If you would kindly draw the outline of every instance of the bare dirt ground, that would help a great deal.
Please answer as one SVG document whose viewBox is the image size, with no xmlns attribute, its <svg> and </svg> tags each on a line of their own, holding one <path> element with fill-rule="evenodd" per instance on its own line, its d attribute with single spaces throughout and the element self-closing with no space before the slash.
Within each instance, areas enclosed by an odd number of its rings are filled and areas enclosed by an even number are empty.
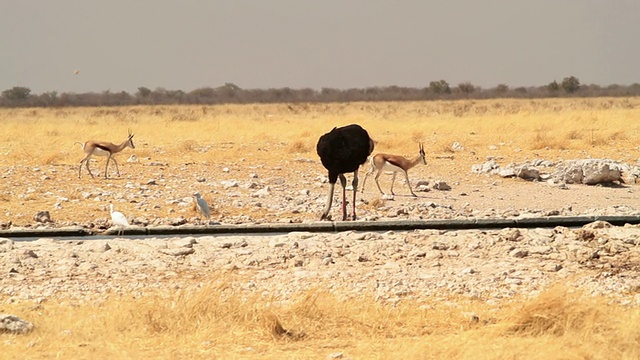
<svg viewBox="0 0 640 360">
<path fill-rule="evenodd" d="M 53 226 L 80 225 L 100 229 L 108 227 L 108 204 L 112 203 L 134 223 L 141 225 L 160 224 L 201 223 L 195 212 L 191 196 L 198 190 L 214 209 L 212 220 L 223 223 L 304 222 L 317 221 L 327 196 L 326 172 L 315 155 L 305 154 L 287 159 L 267 161 L 247 159 L 224 163 L 163 162 L 152 158 L 143 158 L 134 163 L 124 162 L 130 154 L 122 154 L 120 162 L 121 177 L 116 177 L 112 168 L 109 180 L 102 178 L 104 159 L 92 163 L 92 170 L 100 175 L 93 179 L 83 170 L 82 179 L 77 178 L 77 165 L 17 165 L 0 167 L 0 195 L 0 223 L 15 226 Z M 385 218 L 412 219 L 470 217 L 495 217 L 600 214 L 634 214 L 640 207 L 640 198 L 636 195 L 637 185 L 632 183 L 619 186 L 601 186 L 569 185 L 567 190 L 540 182 L 471 173 L 471 165 L 484 163 L 487 157 L 461 152 L 442 157 L 435 155 L 427 156 L 428 166 L 418 165 L 409 172 L 413 187 L 419 181 L 445 181 L 452 189 L 447 191 L 431 189 L 426 192 L 417 191 L 418 198 L 411 196 L 403 179 L 398 175 L 394 188 L 396 196 L 391 200 L 382 198 L 371 175 L 367 181 L 364 193 L 357 192 L 358 219 L 375 220 Z M 53 223 L 37 224 L 33 217 L 40 210 L 49 210 Z M 496 157 L 502 166 L 535 158 L 521 154 L 512 158 Z M 338 184 L 331 213 L 334 219 L 339 219 L 340 188 Z M 391 176 L 385 174 L 379 179 L 383 191 L 389 192 Z M 563 159 L 575 159 L 582 154 L 563 152 Z M 364 181 L 368 164 L 360 170 L 360 189 Z M 548 157 L 539 158 L 556 160 L 559 156 L 550 152 Z"/>
<path fill-rule="evenodd" d="M 571 280 L 593 292 L 602 281 L 611 283 L 604 292 L 623 296 L 636 287 L 636 231 L 632 230 L 626 235 L 611 235 L 604 229 L 585 240 L 579 230 L 524 232 L 526 241 L 506 240 L 510 235 L 475 231 L 449 235 L 445 232 L 419 232 L 415 234 L 332 234 L 315 236 L 292 234 L 288 237 L 206 238 L 185 241 L 177 238 L 127 241 L 115 240 L 77 246 L 47 241 L 30 244 L 13 244 L 5 254 L 5 271 L 14 274 L 4 281 L 5 295 L 12 299 L 85 294 L 102 294 L 149 287 L 154 289 L 182 282 L 183 275 L 195 281 L 219 270 L 238 270 L 244 280 L 255 285 L 244 290 L 278 293 L 282 296 L 326 282 L 326 286 L 347 293 L 362 291 L 379 292 L 384 299 L 394 299 L 405 290 L 419 297 L 442 291 L 491 299 L 534 293 L 554 282 Z M 132 163 L 120 162 L 121 177 L 91 179 L 86 173 L 78 180 L 76 165 L 4 166 L 2 191 L 12 197 L 3 203 L 4 224 L 11 220 L 13 226 L 55 227 L 78 224 L 98 230 L 109 228 L 107 203 L 113 203 L 137 225 L 181 223 L 202 224 L 203 220 L 194 212 L 191 194 L 199 190 L 214 208 L 213 221 L 222 223 L 317 222 L 327 194 L 326 174 L 318 159 L 312 156 L 296 156 L 292 159 L 259 163 L 249 160 L 217 164 L 163 163 L 148 157 Z M 453 189 L 446 191 L 432 189 L 412 197 L 403 181 L 396 179 L 394 200 L 382 200 L 373 179 L 368 179 L 364 194 L 358 193 L 357 204 L 359 219 L 369 220 L 516 217 L 567 215 L 637 215 L 640 208 L 636 183 L 613 186 L 568 185 L 567 190 L 540 182 L 471 173 L 471 166 L 485 162 L 486 157 L 462 152 L 443 157 L 431 156 L 427 166 L 420 165 L 410 171 L 411 182 L 444 180 Z M 50 210 L 53 223 L 37 225 L 32 217 L 39 210 Z M 340 216 L 338 191 L 332 212 L 334 219 Z M 592 258 L 593 252 L 606 245 L 607 256 Z M 390 176 L 384 175 L 380 180 L 384 191 L 390 187 Z M 524 161 L 522 157 L 510 159 L 499 158 L 499 164 Z M 614 241 L 623 242 L 619 251 L 611 249 Z M 523 248 L 525 260 L 512 251 Z M 293 270 L 296 275 L 295 281 L 287 281 Z M 364 168 L 360 173 L 361 185 L 365 174 Z M 97 171 L 104 161 L 92 166 Z M 103 280 L 93 284 L 91 278 Z M 602 271 L 611 273 L 602 278 Z"/>
</svg>

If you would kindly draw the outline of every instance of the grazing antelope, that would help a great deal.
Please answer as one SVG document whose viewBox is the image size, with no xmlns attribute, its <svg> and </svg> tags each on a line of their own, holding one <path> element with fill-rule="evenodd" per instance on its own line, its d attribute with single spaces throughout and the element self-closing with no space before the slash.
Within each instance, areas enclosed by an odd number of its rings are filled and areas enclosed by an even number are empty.
<svg viewBox="0 0 640 360">
<path fill-rule="evenodd" d="M 363 182 L 362 192 L 364 192 L 364 187 L 366 183 L 367 177 L 377 170 L 375 177 L 376 184 L 381 193 L 385 195 L 380 186 L 378 180 L 383 170 L 394 172 L 393 175 L 391 185 L 391 194 L 395 195 L 393 191 L 393 187 L 397 172 L 403 172 L 404 174 L 411 193 L 414 197 L 417 196 L 413 191 L 408 176 L 408 170 L 412 168 L 421 162 L 426 165 L 425 153 L 421 142 L 419 145 L 419 155 L 411 159 L 400 156 L 380 153 L 371 158 L 370 161 L 371 168 L 367 173 Z"/>
<path fill-rule="evenodd" d="M 116 145 L 110 142 L 94 141 L 88 141 L 81 145 L 86 155 L 80 162 L 79 173 L 79 179 L 81 176 L 81 171 L 83 163 L 85 164 L 88 171 L 92 178 L 94 177 L 89 167 L 89 160 L 92 155 L 101 156 L 106 156 L 107 160 L 105 168 L 105 179 L 109 176 L 107 172 L 109 161 L 112 160 L 116 167 L 117 175 L 120 176 L 117 162 L 113 155 L 122 151 L 127 147 L 136 148 L 132 140 L 133 136 L 134 136 L 129 128 L 129 134 L 127 140 L 118 145 Z"/>
</svg>

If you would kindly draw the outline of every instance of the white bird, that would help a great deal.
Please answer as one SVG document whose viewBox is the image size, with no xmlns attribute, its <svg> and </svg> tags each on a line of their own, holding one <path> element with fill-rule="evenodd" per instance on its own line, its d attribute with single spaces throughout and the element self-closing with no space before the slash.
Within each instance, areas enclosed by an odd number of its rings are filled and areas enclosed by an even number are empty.
<svg viewBox="0 0 640 360">
<path fill-rule="evenodd" d="M 194 195 L 196 199 L 196 206 L 198 211 L 208 220 L 210 219 L 210 209 L 207 203 L 201 196 L 199 192 L 195 192 Z"/>
<path fill-rule="evenodd" d="M 118 233 L 119 237 L 122 234 L 124 226 L 125 227 L 131 226 L 130 225 L 126 217 L 123 213 L 116 211 L 114 211 L 114 205 L 110 203 L 110 211 L 112 226 L 116 226 L 119 228 Z"/>
</svg>

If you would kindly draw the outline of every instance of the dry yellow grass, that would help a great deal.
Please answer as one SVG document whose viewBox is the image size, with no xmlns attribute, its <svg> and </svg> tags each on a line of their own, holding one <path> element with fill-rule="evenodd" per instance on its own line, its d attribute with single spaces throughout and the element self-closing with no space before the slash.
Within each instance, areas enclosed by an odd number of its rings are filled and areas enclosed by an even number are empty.
<svg viewBox="0 0 640 360">
<path fill-rule="evenodd" d="M 170 291 L 142 297 L 115 297 L 96 305 L 48 302 L 35 306 L 24 304 L 3 305 L 3 310 L 34 321 L 38 325 L 32 333 L 24 335 L 2 335 L 3 359 L 85 358 L 106 359 L 208 359 L 212 358 L 325 359 L 330 353 L 341 353 L 352 359 L 585 359 L 637 359 L 640 355 L 640 314 L 637 308 L 609 304 L 598 298 L 589 298 L 561 287 L 553 288 L 533 299 L 509 302 L 499 307 L 468 299 L 434 300 L 427 303 L 408 300 L 393 304 L 376 302 L 367 293 L 358 299 L 342 300 L 320 289 L 295 295 L 288 302 L 278 302 L 256 296 L 247 298 L 234 290 L 233 281 L 219 279 L 207 288 L 189 291 Z M 478 315 L 474 320 L 468 312 Z"/>
<path fill-rule="evenodd" d="M 76 141 L 81 142 L 91 139 L 103 139 L 115 142 L 125 140 L 128 127 L 136 134 L 138 156 L 154 156 L 160 152 L 167 161 L 189 158 L 194 161 L 215 161 L 228 156 L 237 156 L 260 161 L 276 157 L 288 157 L 292 152 L 314 157 L 317 138 L 334 126 L 359 123 L 369 130 L 380 151 L 413 154 L 418 142 L 424 142 L 427 150 L 434 154 L 446 153 L 455 140 L 469 148 L 477 148 L 482 151 L 489 145 L 499 145 L 521 151 L 545 149 L 554 150 L 589 150 L 595 157 L 636 147 L 635 140 L 640 134 L 640 98 L 595 99 L 585 99 L 446 101 L 395 103 L 372 103 L 277 105 L 172 106 L 105 108 L 35 109 L 0 109 L 1 149 L 0 165 L 23 164 L 76 164 L 82 156 Z"/>
<path fill-rule="evenodd" d="M 216 286 L 192 292 L 171 291 L 137 298 L 113 296 L 100 305 L 47 302 L 35 308 L 29 303 L 3 304 L 0 310 L 22 316 L 35 322 L 38 328 L 27 336 L 1 335 L 2 358 L 112 358 L 116 359 L 165 358 L 321 358 L 338 351 L 354 359 L 371 358 L 542 359 L 635 359 L 640 357 L 638 310 L 609 304 L 556 288 L 536 299 L 495 306 L 460 299 L 435 299 L 429 303 L 406 301 L 393 305 L 376 302 L 371 294 L 345 302 L 322 291 L 298 294 L 287 303 L 276 303 L 266 298 L 245 298 L 234 292 L 233 279 L 211 279 Z M 77 165 L 83 155 L 77 142 L 96 139 L 118 142 L 126 138 L 128 128 L 134 129 L 136 148 L 120 155 L 121 162 L 131 154 L 169 163 L 227 163 L 244 159 L 247 165 L 263 165 L 297 157 L 315 158 L 315 146 L 318 136 L 337 126 L 356 123 L 363 125 L 377 142 L 376 150 L 413 156 L 419 142 L 424 142 L 431 173 L 468 172 L 469 166 L 492 154 L 522 160 L 537 157 L 551 158 L 606 157 L 633 162 L 638 158 L 640 99 L 606 99 L 493 100 L 445 102 L 251 105 L 44 109 L 0 109 L 0 166 L 3 170 L 14 165 L 58 165 L 69 180 L 55 191 L 72 200 L 86 201 L 77 190 Z M 19 199 L 11 188 L 20 185 L 6 181 L 0 185 L 0 217 L 18 204 L 39 210 L 42 187 Z M 96 209 L 70 205 L 55 215 L 60 219 L 81 219 L 105 216 Z M 456 169 L 448 162 L 439 167 L 437 155 L 451 156 L 450 146 L 455 140 L 474 153 L 455 154 Z M 473 311 L 480 316 L 480 323 L 469 322 L 462 311 Z M 127 164 L 129 173 L 143 170 L 140 165 Z M 91 168 L 104 169 L 103 158 Z M 370 202 L 371 207 L 383 206 L 383 202 Z M 124 182 L 106 185 L 124 187 Z"/>
<path fill-rule="evenodd" d="M 291 161 L 297 158 L 317 159 L 315 148 L 318 137 L 336 126 L 359 123 L 367 129 L 376 142 L 376 151 L 411 156 L 417 155 L 419 141 L 424 143 L 430 176 L 457 180 L 467 178 L 472 165 L 484 162 L 487 156 L 501 157 L 509 161 L 521 162 L 535 158 L 544 158 L 549 160 L 594 157 L 605 157 L 632 163 L 639 158 L 637 140 L 640 136 L 640 98 L 591 98 L 585 99 L 510 100 L 357 103 L 232 105 L 216 106 L 151 106 L 103 108 L 23 109 L 0 109 L 0 167 L 19 165 L 56 167 L 57 172 L 47 184 L 56 190 L 55 196 L 79 200 L 55 211 L 55 218 L 60 221 L 86 221 L 105 216 L 105 212 L 83 206 L 88 200 L 79 198 L 78 189 L 86 192 L 92 186 L 123 187 L 122 182 L 90 182 L 86 169 L 82 171 L 82 180 L 77 179 L 78 163 L 83 156 L 79 143 L 93 138 L 118 143 L 125 139 L 129 128 L 133 129 L 136 150 L 128 149 L 117 155 L 126 181 L 144 182 L 159 175 L 160 168 L 143 166 L 143 162 L 155 161 L 172 165 L 165 173 L 186 164 L 195 165 L 194 173 L 214 175 L 224 167 L 243 168 L 283 168 L 293 176 L 308 172 L 325 173 L 321 165 Z M 0 183 L 0 214 L 17 214 L 14 223 L 23 226 L 32 218 L 34 211 L 49 208 L 52 201 L 42 194 L 51 189 L 28 189 L 39 181 L 38 173 L 24 167 L 15 169 L 14 176 L 32 176 L 32 184 L 7 181 Z M 94 157 L 90 167 L 99 173 L 104 171 L 105 159 Z M 148 217 L 166 217 L 170 215 L 164 210 L 149 209 Z M 459 142 L 466 149 L 462 152 L 451 152 L 452 142 Z M 123 163 L 132 154 L 136 154 L 142 163 Z M 184 178 L 184 173 L 163 175 Z M 134 211 L 130 204 L 120 211 Z M 110 165 L 111 177 L 116 169 Z"/>
</svg>

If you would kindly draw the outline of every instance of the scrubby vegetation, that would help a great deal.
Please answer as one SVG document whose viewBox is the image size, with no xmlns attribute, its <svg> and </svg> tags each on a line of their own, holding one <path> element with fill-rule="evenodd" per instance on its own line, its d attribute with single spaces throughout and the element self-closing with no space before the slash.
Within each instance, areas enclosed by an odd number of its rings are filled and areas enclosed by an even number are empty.
<svg viewBox="0 0 640 360">
<path fill-rule="evenodd" d="M 56 107 L 79 106 L 111 106 L 196 104 L 203 105 L 226 104 L 279 103 L 316 103 L 378 101 L 407 101 L 481 99 L 503 98 L 538 99 L 552 97 L 607 97 L 640 96 L 640 84 L 602 86 L 593 84 L 584 86 L 576 76 L 568 76 L 560 81 L 554 80 L 546 85 L 510 88 L 507 84 L 499 84 L 492 88 L 484 89 L 469 82 L 463 82 L 454 87 L 444 80 L 431 81 L 428 86 L 421 88 L 393 86 L 341 89 L 330 88 L 314 89 L 308 88 L 296 89 L 288 88 L 256 89 L 244 89 L 232 83 L 228 83 L 217 87 L 205 87 L 188 91 L 157 88 L 153 90 L 146 87 L 139 87 L 133 95 L 123 90 L 119 92 L 59 93 L 51 90 L 40 94 L 32 94 L 28 87 L 18 86 L 3 91 L 0 97 L 0 107 Z"/>
</svg>

